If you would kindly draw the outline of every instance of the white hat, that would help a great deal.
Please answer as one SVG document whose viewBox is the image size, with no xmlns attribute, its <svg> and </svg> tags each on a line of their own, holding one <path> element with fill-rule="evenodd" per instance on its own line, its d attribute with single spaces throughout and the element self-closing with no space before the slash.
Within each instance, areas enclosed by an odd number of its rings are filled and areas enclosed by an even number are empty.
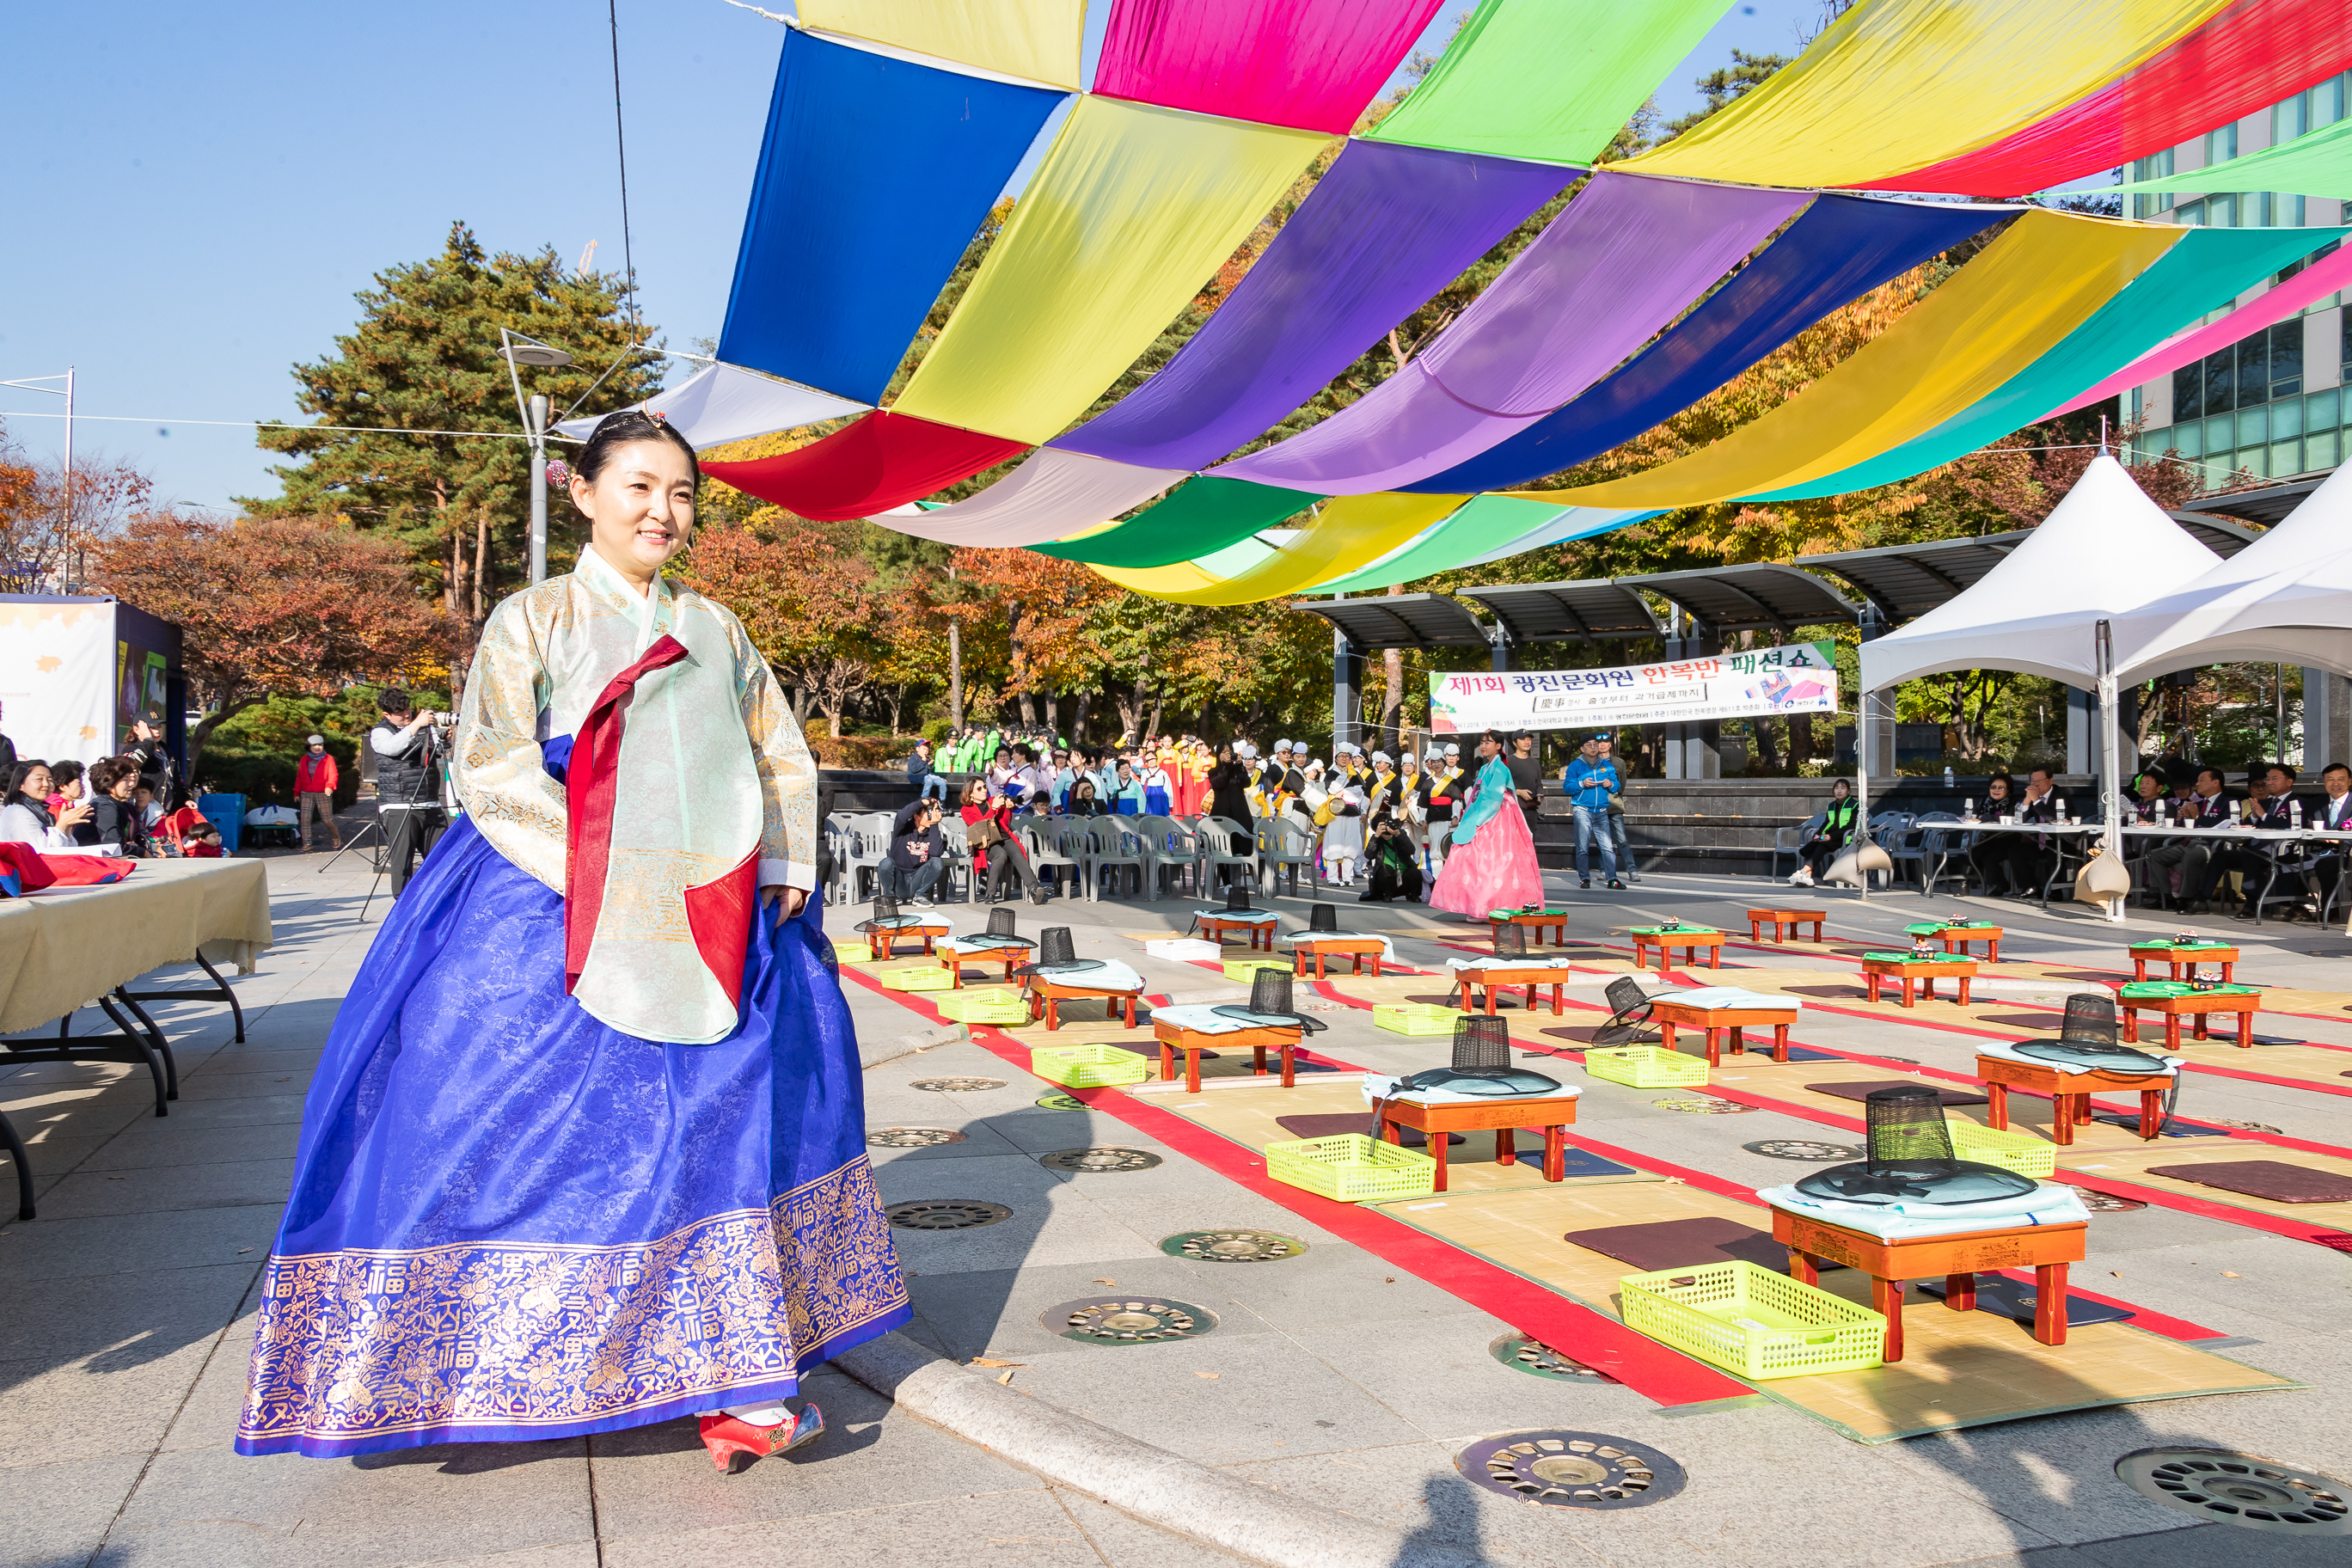
<svg viewBox="0 0 2352 1568">
<path fill-rule="evenodd" d="M 1460 753 L 1460 749 L 1458 744 L 1450 743 L 1444 747 L 1444 755 L 1448 757 L 1457 757 Z"/>
<path fill-rule="evenodd" d="M 307 744 L 313 745 L 324 745 L 324 737 L 320 734 L 314 733 L 308 736 Z"/>
<path fill-rule="evenodd" d="M 1237 759 L 1255 760 L 1257 754 L 1255 745 L 1246 742 L 1237 742 L 1234 749 Z"/>
<path fill-rule="evenodd" d="M 1293 744 L 1289 740 L 1285 739 L 1276 741 L 1273 750 L 1277 752 L 1289 751 L 1293 749 Z"/>
<path fill-rule="evenodd" d="M 1370 756 L 1370 761 L 1376 764 L 1386 763 L 1392 763 L 1393 760 L 1385 751 L 1374 751 Z"/>
</svg>

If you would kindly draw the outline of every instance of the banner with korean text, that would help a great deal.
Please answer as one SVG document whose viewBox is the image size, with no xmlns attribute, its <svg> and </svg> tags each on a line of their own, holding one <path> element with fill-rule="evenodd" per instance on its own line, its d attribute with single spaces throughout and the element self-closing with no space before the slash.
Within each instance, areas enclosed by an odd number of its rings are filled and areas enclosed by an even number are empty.
<svg viewBox="0 0 2352 1568">
<path fill-rule="evenodd" d="M 1835 712 L 1839 688 L 1833 643 L 1819 640 L 1696 658 L 1601 668 L 1503 673 L 1431 673 L 1431 728 L 1437 733 L 1531 730 L 1594 729 L 1626 724 L 1698 721 L 1782 714 Z"/>
</svg>

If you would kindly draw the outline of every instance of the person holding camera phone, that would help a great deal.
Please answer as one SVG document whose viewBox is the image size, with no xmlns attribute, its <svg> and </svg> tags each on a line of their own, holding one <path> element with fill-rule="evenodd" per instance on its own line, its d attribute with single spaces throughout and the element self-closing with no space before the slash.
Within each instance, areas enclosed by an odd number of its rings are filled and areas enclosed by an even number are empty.
<svg viewBox="0 0 2352 1568">
<path fill-rule="evenodd" d="M 396 688 L 384 689 L 378 700 L 383 717 L 369 734 L 369 747 L 376 757 L 378 812 L 385 841 L 395 898 L 405 889 L 416 862 L 428 855 L 446 820 L 440 801 L 441 771 L 438 760 L 446 753 L 439 724 L 451 717 L 428 709 L 419 711 L 408 691 Z"/>
</svg>

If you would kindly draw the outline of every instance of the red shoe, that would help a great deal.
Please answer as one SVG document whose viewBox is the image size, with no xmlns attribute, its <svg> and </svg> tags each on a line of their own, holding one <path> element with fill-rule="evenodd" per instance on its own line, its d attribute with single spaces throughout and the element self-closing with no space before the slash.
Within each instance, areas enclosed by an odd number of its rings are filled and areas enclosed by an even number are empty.
<svg viewBox="0 0 2352 1568">
<path fill-rule="evenodd" d="M 794 1418 L 765 1428 L 723 1413 L 703 1414 L 699 1418 L 699 1436 L 721 1474 L 731 1474 L 733 1457 L 740 1452 L 756 1458 L 797 1449 L 815 1440 L 825 1430 L 822 1410 L 813 1403 L 807 1403 Z"/>
</svg>

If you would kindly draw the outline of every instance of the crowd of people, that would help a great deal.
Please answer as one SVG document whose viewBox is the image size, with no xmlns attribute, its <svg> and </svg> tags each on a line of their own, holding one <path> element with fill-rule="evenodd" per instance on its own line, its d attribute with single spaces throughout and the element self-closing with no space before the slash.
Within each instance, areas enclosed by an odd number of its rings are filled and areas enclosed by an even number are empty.
<svg viewBox="0 0 2352 1568">
<path fill-rule="evenodd" d="M 132 725 L 130 746 L 121 753 L 89 763 L 16 757 L 10 745 L 0 788 L 0 843 L 15 843 L 44 855 L 70 854 L 141 858 L 179 856 L 218 858 L 224 853 L 217 829 L 180 801 L 181 791 L 159 729 L 142 720 Z"/>
</svg>

